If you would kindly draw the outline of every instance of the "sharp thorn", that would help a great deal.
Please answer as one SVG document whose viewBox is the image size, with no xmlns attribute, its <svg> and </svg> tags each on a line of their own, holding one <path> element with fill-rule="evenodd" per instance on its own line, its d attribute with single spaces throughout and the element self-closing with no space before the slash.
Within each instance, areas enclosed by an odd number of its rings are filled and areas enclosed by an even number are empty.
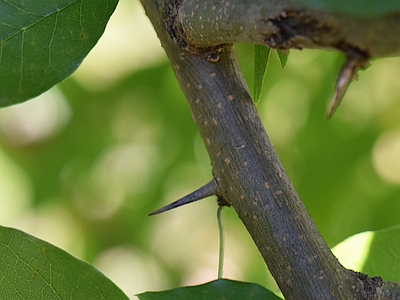
<svg viewBox="0 0 400 300">
<path fill-rule="evenodd" d="M 213 178 L 210 182 L 195 191 L 176 201 L 172 203 L 149 214 L 150 216 L 162 213 L 173 209 L 193 202 L 206 198 L 210 196 L 216 195 L 217 191 L 217 186 L 216 182 Z"/>
<path fill-rule="evenodd" d="M 341 71 L 336 85 L 336 92 L 328 113 L 328 118 L 331 118 L 337 109 L 341 102 L 345 93 L 351 82 L 354 76 L 354 75 L 357 71 L 356 65 L 356 61 L 348 59 Z"/>
<path fill-rule="evenodd" d="M 347 55 L 346 62 L 342 68 L 337 81 L 335 95 L 332 101 L 328 114 L 328 118 L 331 118 L 337 109 L 341 102 L 352 80 L 356 78 L 359 69 L 365 69 L 368 65 L 368 58 L 363 54 L 359 53 L 355 51 L 350 51 Z"/>
</svg>

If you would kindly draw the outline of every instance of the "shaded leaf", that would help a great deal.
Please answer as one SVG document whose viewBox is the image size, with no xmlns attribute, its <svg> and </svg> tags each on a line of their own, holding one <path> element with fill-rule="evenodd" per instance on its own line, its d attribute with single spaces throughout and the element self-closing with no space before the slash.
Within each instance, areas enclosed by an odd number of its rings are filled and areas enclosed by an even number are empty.
<svg viewBox="0 0 400 300">
<path fill-rule="evenodd" d="M 262 45 L 255 45 L 254 48 L 255 55 L 254 66 L 254 100 L 256 104 L 259 100 L 262 90 L 263 83 L 265 74 L 267 69 L 270 53 L 270 48 L 267 47 Z"/>
<path fill-rule="evenodd" d="M 354 235 L 348 238 L 333 248 L 332 250 L 344 266 L 369 275 L 370 276 L 379 276 L 388 281 L 400 282 L 400 264 L 399 260 L 400 254 L 400 226 L 399 226 L 377 231 L 369 231 Z"/>
<path fill-rule="evenodd" d="M 220 279 L 196 286 L 185 287 L 177 288 L 172 290 L 156 292 L 147 292 L 137 295 L 142 300 L 156 300 L 161 299 L 165 300 L 172 299 L 170 300 L 188 299 L 195 300 L 214 299 L 235 300 L 239 299 L 244 300 L 249 299 L 253 299 L 276 300 L 281 299 L 272 292 L 257 284 L 235 281 L 224 279 Z"/>
<path fill-rule="evenodd" d="M 281 66 L 283 69 L 286 65 L 288 59 L 289 53 L 289 51 L 287 51 L 287 53 L 282 52 L 281 50 L 277 49 L 277 53 L 281 64 Z"/>
<path fill-rule="evenodd" d="M 121 290 L 106 277 L 96 269 L 83 261 L 79 260 L 62 250 L 48 243 L 15 229 L 3 227 L 0 227 L 0 251 L 1 255 L 0 264 L 0 299 L 120 299 L 129 299 Z"/>
<path fill-rule="evenodd" d="M 400 1 L 396 0 L 295 0 L 292 2 L 303 4 L 315 9 L 318 9 L 323 11 L 343 13 L 347 14 L 360 16 L 367 17 L 375 17 L 393 13 L 400 12 Z"/>
<path fill-rule="evenodd" d="M 0 79 L 0 106 L 5 106 L 25 101 L 42 93 L 67 77 L 78 67 L 83 59 L 96 43 L 104 31 L 106 25 L 117 4 L 118 0 L 55 0 L 29 1 L 14 1 L 0 0 Z"/>
</svg>

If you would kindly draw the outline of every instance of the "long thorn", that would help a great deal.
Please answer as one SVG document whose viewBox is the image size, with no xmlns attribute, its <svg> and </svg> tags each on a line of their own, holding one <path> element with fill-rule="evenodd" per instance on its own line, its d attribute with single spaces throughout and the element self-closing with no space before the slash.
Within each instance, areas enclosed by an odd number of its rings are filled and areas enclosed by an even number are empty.
<svg viewBox="0 0 400 300">
<path fill-rule="evenodd" d="M 187 204 L 206 198 L 210 196 L 216 195 L 217 189 L 216 181 L 213 178 L 210 182 L 195 191 L 176 201 L 162 208 L 157 210 L 149 215 L 155 215 Z"/>
<path fill-rule="evenodd" d="M 349 86 L 353 79 L 355 79 L 357 75 L 357 71 L 360 69 L 364 69 L 369 66 L 368 57 L 364 54 L 358 52 L 354 50 L 348 52 L 346 62 L 342 68 L 336 86 L 336 92 L 333 100 L 332 101 L 330 109 L 328 113 L 328 118 L 331 118 L 337 109 L 341 102 Z"/>
</svg>

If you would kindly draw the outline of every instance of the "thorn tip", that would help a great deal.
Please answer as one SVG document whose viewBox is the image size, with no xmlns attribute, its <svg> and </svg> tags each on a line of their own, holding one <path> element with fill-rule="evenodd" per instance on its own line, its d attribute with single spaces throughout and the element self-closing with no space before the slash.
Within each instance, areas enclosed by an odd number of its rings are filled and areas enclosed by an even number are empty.
<svg viewBox="0 0 400 300">
<path fill-rule="evenodd" d="M 353 49 L 347 53 L 346 61 L 340 72 L 336 85 L 336 90 L 335 95 L 331 103 L 330 108 L 328 114 L 328 118 L 331 118 L 337 109 L 341 102 L 349 86 L 353 79 L 356 79 L 357 73 L 359 69 L 365 69 L 369 65 L 368 61 L 368 57 L 363 53 L 361 53 L 355 49 Z"/>
<path fill-rule="evenodd" d="M 162 213 L 173 209 L 193 202 L 206 198 L 210 196 L 216 195 L 217 191 L 217 186 L 216 182 L 213 178 L 210 182 L 191 193 L 182 198 L 181 198 L 174 202 L 155 211 L 149 214 L 149 216 L 150 216 Z"/>
</svg>

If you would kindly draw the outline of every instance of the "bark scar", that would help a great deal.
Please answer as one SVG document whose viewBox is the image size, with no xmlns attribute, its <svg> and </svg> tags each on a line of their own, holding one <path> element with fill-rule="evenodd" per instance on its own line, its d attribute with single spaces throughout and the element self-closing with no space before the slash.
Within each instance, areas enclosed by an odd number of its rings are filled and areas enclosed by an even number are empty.
<svg viewBox="0 0 400 300">
<path fill-rule="evenodd" d="M 361 284 L 362 288 L 358 293 L 357 293 L 359 297 L 361 295 L 363 299 L 380 299 L 382 295 L 381 296 L 382 293 L 381 288 L 383 284 L 383 281 L 381 277 L 377 276 L 371 278 L 364 274 L 360 273 L 356 273 L 357 278 Z"/>
<path fill-rule="evenodd" d="M 271 33 L 266 36 L 265 41 L 266 45 L 272 48 L 287 49 L 294 48 L 301 49 L 311 43 L 315 45 L 319 45 L 318 36 L 329 33 L 334 34 L 335 29 L 327 24 L 323 23 L 311 15 L 301 10 L 284 10 L 276 17 L 263 20 L 266 22 Z"/>
</svg>

